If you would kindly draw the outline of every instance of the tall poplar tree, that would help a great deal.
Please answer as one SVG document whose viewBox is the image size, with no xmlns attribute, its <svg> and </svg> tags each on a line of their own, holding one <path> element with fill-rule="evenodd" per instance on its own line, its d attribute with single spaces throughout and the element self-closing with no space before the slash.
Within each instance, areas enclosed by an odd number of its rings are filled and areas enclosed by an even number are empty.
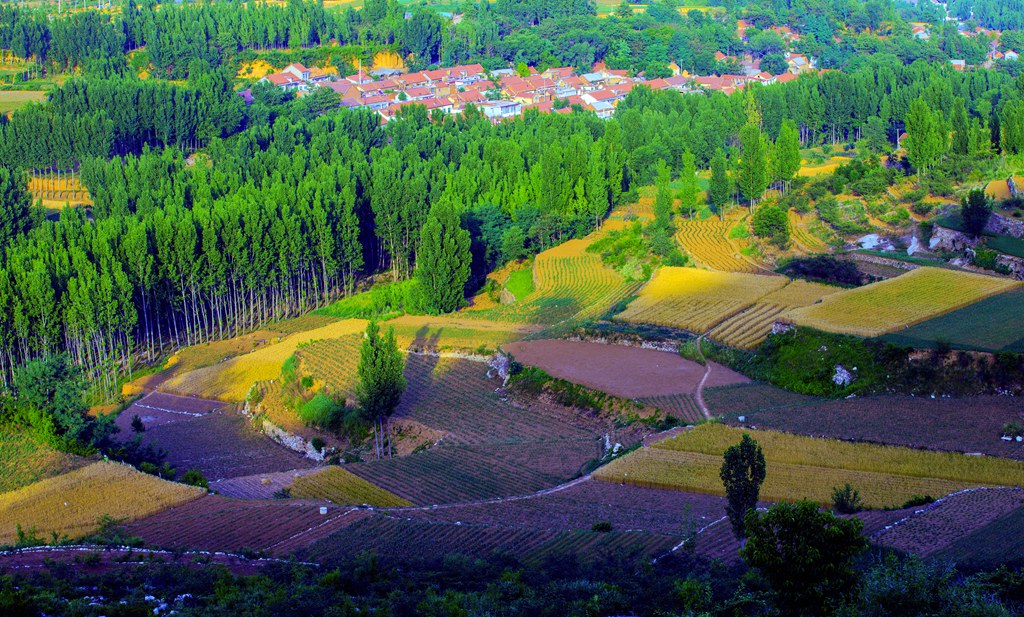
<svg viewBox="0 0 1024 617">
<path fill-rule="evenodd" d="M 374 425 L 374 445 L 377 458 L 384 456 L 386 447 L 390 453 L 390 439 L 385 440 L 385 434 L 390 437 L 390 418 L 399 404 L 406 387 L 406 381 L 404 377 L 404 359 L 397 345 L 393 328 L 389 327 L 387 334 L 382 339 L 377 322 L 371 321 L 367 327 L 360 352 L 360 358 L 357 370 L 359 381 L 357 395 L 362 417 Z"/>
<path fill-rule="evenodd" d="M 451 312 L 459 308 L 464 301 L 464 289 L 470 274 L 471 256 L 470 247 L 471 241 L 469 232 L 461 227 L 459 216 L 453 205 L 446 200 L 439 203 L 433 208 L 421 230 L 420 247 L 417 255 L 415 276 L 419 283 L 425 310 L 432 314 Z"/>
<path fill-rule="evenodd" d="M 726 166 L 726 155 L 720 147 L 711 160 L 711 175 L 708 194 L 710 202 L 720 215 L 724 218 L 725 212 L 725 208 L 730 201 L 731 185 Z"/>
<path fill-rule="evenodd" d="M 681 187 L 678 194 L 681 204 L 682 209 L 688 213 L 691 219 L 693 218 L 697 205 L 697 192 L 698 192 L 695 157 L 688 149 L 681 154 L 682 166 L 680 174 Z"/>
<path fill-rule="evenodd" d="M 767 187 L 769 179 L 767 153 L 767 143 L 759 127 L 752 124 L 747 124 L 740 130 L 741 158 L 738 173 L 738 184 L 742 194 L 752 208 L 755 202 L 760 199 Z"/>
<path fill-rule="evenodd" d="M 788 187 L 799 170 L 801 162 L 799 132 L 795 122 L 786 119 L 781 126 L 775 145 L 777 180 L 781 182 L 784 192 Z"/>
</svg>

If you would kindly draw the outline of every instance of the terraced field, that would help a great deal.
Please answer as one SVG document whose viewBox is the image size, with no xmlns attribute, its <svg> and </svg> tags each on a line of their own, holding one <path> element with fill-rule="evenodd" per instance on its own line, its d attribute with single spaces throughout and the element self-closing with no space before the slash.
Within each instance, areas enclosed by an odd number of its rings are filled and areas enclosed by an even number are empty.
<svg viewBox="0 0 1024 617">
<path fill-rule="evenodd" d="M 830 502 L 833 487 L 849 482 L 859 489 L 865 503 L 873 508 L 901 504 L 914 495 L 940 496 L 974 486 L 987 485 L 1019 486 L 1024 483 L 1024 464 L 1013 461 L 817 439 L 763 431 L 747 431 L 762 445 L 768 466 L 768 474 L 761 492 L 762 498 L 771 501 L 791 501 L 807 498 L 823 503 Z M 707 423 L 621 458 L 595 472 L 595 477 L 608 481 L 700 492 L 719 495 L 724 494 L 719 473 L 722 462 L 721 452 L 739 440 L 743 430 Z"/>
<path fill-rule="evenodd" d="M 728 238 L 730 230 L 736 223 L 735 217 L 727 217 L 724 221 L 718 217 L 711 217 L 703 220 L 687 219 L 680 223 L 676 238 L 683 248 L 702 265 L 717 271 L 745 273 L 763 271 L 740 254 L 740 245 Z"/>
<path fill-rule="evenodd" d="M 459 313 L 460 317 L 526 324 L 553 324 L 573 318 L 581 319 L 599 316 L 609 308 L 635 291 L 640 284 L 624 281 L 619 274 L 603 265 L 600 256 L 584 251 L 597 235 L 593 235 L 585 239 L 573 240 L 538 254 L 534 261 L 534 279 L 535 291 L 516 303 L 475 310 L 471 307 Z"/>
<path fill-rule="evenodd" d="M 774 323 L 793 309 L 812 305 L 837 292 L 840 288 L 799 280 L 794 280 L 784 287 L 759 299 L 751 306 L 740 313 L 722 322 L 709 333 L 709 337 L 733 348 L 752 349 L 761 343 L 770 334 Z"/>
<path fill-rule="evenodd" d="M 828 251 L 828 244 L 813 234 L 808 230 L 808 226 L 811 222 L 816 220 L 813 215 L 802 215 L 792 210 L 788 212 L 791 235 L 791 239 L 798 249 L 806 253 L 818 253 Z"/>
<path fill-rule="evenodd" d="M 687 394 L 675 394 L 669 395 L 646 397 L 639 399 L 643 403 L 659 408 L 666 413 L 675 417 L 684 423 L 692 423 L 705 419 L 693 395 Z"/>
<path fill-rule="evenodd" d="M 788 278 L 739 273 L 713 272 L 689 268 L 662 267 L 641 291 L 639 296 L 616 318 L 627 321 L 674 327 L 697 333 L 702 333 L 747 309 L 766 296 L 787 286 Z"/>
<path fill-rule="evenodd" d="M 283 340 L 244 355 L 234 357 L 226 361 L 172 377 L 161 388 L 175 394 L 194 395 L 230 402 L 243 401 L 254 383 L 277 378 L 280 374 L 282 363 L 302 345 L 317 340 L 337 338 L 362 332 L 366 326 L 366 320 L 350 319 L 286 336 Z"/>
<path fill-rule="evenodd" d="M 139 519 L 167 508 L 197 499 L 203 494 L 203 490 L 170 482 L 137 471 L 127 465 L 105 462 L 97 462 L 88 466 L 20 488 L 0 495 L 0 544 L 12 544 L 16 537 L 16 525 L 20 524 L 26 532 L 34 528 L 39 535 L 47 538 L 51 532 L 77 537 L 93 531 L 99 519 L 105 515 L 120 519 Z"/>
<path fill-rule="evenodd" d="M 869 337 L 879 336 L 904 329 L 934 317 L 948 313 L 1019 286 L 1018 282 L 979 274 L 927 267 L 923 267 L 895 278 L 830 295 L 820 303 L 793 311 L 789 314 L 795 323 L 827 331 Z"/>
</svg>

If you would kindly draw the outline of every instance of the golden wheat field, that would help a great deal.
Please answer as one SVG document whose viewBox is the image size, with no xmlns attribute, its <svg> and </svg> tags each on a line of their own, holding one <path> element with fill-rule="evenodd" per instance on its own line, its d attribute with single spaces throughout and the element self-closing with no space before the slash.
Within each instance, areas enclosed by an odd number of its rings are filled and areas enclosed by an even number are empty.
<svg viewBox="0 0 1024 617">
<path fill-rule="evenodd" d="M 895 278 L 830 295 L 820 303 L 791 311 L 788 315 L 794 323 L 831 332 L 871 337 L 897 331 L 933 317 L 953 311 L 1020 285 L 1019 282 L 972 273 L 926 267 L 917 269 Z"/>
<path fill-rule="evenodd" d="M 765 296 L 748 308 L 717 325 L 709 334 L 710 338 L 735 348 L 751 349 L 763 342 L 771 332 L 773 324 L 780 318 L 784 319 L 787 312 L 792 309 L 812 305 L 826 297 L 840 291 L 840 288 L 799 280 L 794 280 L 786 286 Z"/>
<path fill-rule="evenodd" d="M 198 498 L 206 492 L 201 489 L 171 482 L 137 471 L 129 466 L 107 462 L 97 462 L 83 468 L 0 495 L 0 544 L 10 544 L 16 539 L 16 525 L 20 525 L 26 532 L 34 528 L 37 534 L 46 537 L 53 531 L 73 538 L 92 532 L 101 516 L 109 516 L 115 519 L 137 519 Z"/>
<path fill-rule="evenodd" d="M 289 335 L 278 342 L 226 361 L 172 377 L 161 386 L 163 390 L 173 393 L 198 396 L 231 402 L 243 400 L 254 383 L 277 378 L 286 359 L 292 355 L 301 344 L 319 340 L 333 339 L 362 332 L 366 329 L 367 321 L 359 319 L 348 319 L 310 330 Z"/>
<path fill-rule="evenodd" d="M 703 220 L 689 219 L 680 222 L 676 239 L 683 248 L 688 253 L 700 264 L 709 268 L 726 272 L 758 272 L 759 268 L 739 252 L 746 240 L 729 240 L 729 233 L 739 220 L 736 216 L 727 216 L 725 221 L 718 217 L 711 217 Z"/>
<path fill-rule="evenodd" d="M 788 214 L 789 218 L 791 233 L 791 239 L 796 248 L 807 253 L 814 253 L 823 252 L 828 249 L 828 244 L 824 241 L 811 233 L 807 228 L 817 219 L 812 215 L 802 215 L 794 211 L 790 210 Z"/>
<path fill-rule="evenodd" d="M 884 507 L 902 504 L 914 495 L 940 496 L 968 487 L 982 485 L 1020 486 L 1024 481 L 1024 463 L 1012 460 L 925 451 L 811 438 L 766 431 L 748 431 L 717 424 L 705 424 L 617 460 L 594 474 L 601 479 L 652 487 L 668 488 L 714 494 L 725 494 L 719 475 L 724 450 L 738 441 L 746 431 L 761 445 L 766 459 L 767 475 L 761 493 L 763 499 L 773 501 L 792 501 L 807 498 L 823 503 L 830 501 L 833 488 L 848 482 L 858 489 L 868 507 Z"/>
<path fill-rule="evenodd" d="M 296 478 L 289 488 L 293 497 L 316 499 L 324 499 L 339 505 L 369 505 L 379 507 L 400 507 L 413 505 L 412 503 L 385 490 L 339 467 L 333 466 L 317 473 Z"/>
<path fill-rule="evenodd" d="M 484 354 L 492 353 L 502 344 L 520 339 L 527 334 L 537 331 L 537 326 L 507 322 L 462 318 L 457 315 L 423 316 L 406 315 L 385 322 L 382 327 L 393 327 L 400 346 L 420 350 L 480 352 Z"/>
<path fill-rule="evenodd" d="M 690 268 L 664 267 L 659 269 L 633 302 L 617 318 L 623 320 L 678 328 L 703 333 L 725 320 L 736 315 L 765 296 L 785 287 L 789 279 L 782 277 L 738 273 L 714 272 Z"/>
</svg>

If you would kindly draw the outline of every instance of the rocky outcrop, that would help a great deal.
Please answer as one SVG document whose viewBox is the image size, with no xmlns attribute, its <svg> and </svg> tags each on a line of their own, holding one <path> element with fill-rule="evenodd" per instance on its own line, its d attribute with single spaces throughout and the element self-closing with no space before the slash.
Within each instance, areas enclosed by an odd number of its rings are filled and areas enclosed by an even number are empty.
<svg viewBox="0 0 1024 617">
<path fill-rule="evenodd" d="M 1024 280 L 1024 259 L 1010 255 L 1000 254 L 996 261 L 997 265 L 1005 266 L 1010 272 L 1013 277 L 1018 280 Z"/>
<path fill-rule="evenodd" d="M 979 240 L 965 233 L 937 225 L 933 229 L 929 245 L 929 250 L 934 251 L 947 251 L 959 253 L 963 253 L 968 249 L 974 248 L 979 242 Z"/>
<path fill-rule="evenodd" d="M 1005 216 L 994 212 L 990 217 L 984 231 L 987 233 L 995 235 L 1006 235 L 1016 238 L 1020 238 L 1024 237 L 1024 221 Z"/>
</svg>

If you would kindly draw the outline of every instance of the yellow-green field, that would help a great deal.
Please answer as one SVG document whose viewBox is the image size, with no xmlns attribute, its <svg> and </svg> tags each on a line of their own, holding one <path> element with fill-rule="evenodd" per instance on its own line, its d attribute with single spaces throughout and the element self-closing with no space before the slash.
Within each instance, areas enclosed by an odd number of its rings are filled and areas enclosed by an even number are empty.
<svg viewBox="0 0 1024 617">
<path fill-rule="evenodd" d="M 324 499 L 340 505 L 369 505 L 379 507 L 396 507 L 411 506 L 412 503 L 385 490 L 335 465 L 315 474 L 297 478 L 290 487 L 292 497 L 315 499 Z"/>
<path fill-rule="evenodd" d="M 784 287 L 761 298 L 747 309 L 722 322 L 709 333 L 709 337 L 731 347 L 751 349 L 763 342 L 771 332 L 773 324 L 789 310 L 812 305 L 826 297 L 840 291 L 840 288 L 799 280 L 794 280 Z"/>
<path fill-rule="evenodd" d="M 388 321 L 382 324 L 382 328 L 393 327 L 400 346 L 417 350 L 456 351 L 478 352 L 482 354 L 492 353 L 502 344 L 523 338 L 526 335 L 537 330 L 537 326 L 513 323 L 464 318 L 457 315 L 427 316 L 406 315 Z"/>
<path fill-rule="evenodd" d="M 791 311 L 788 315 L 794 323 L 832 332 L 872 337 L 894 332 L 926 320 L 952 311 L 1020 285 L 1018 282 L 979 274 L 934 268 L 920 268 L 901 276 L 828 296 L 821 303 Z"/>
<path fill-rule="evenodd" d="M 170 482 L 139 472 L 128 466 L 109 462 L 96 462 L 86 467 L 0 495 L 0 544 L 12 544 L 16 538 L 16 525 L 20 524 L 26 532 L 34 528 L 37 534 L 47 538 L 52 531 L 74 538 L 89 533 L 97 527 L 97 521 L 103 516 L 132 520 L 150 515 L 167 508 L 189 502 L 204 494 L 204 490 Z"/>
<path fill-rule="evenodd" d="M 767 474 L 760 498 L 770 501 L 794 501 L 805 498 L 824 503 L 830 503 L 833 488 L 848 482 L 858 489 L 867 507 L 883 507 L 900 505 L 915 495 L 941 496 L 965 488 L 982 485 L 1021 486 L 1024 482 L 1024 463 L 1006 459 L 970 456 L 812 438 L 765 431 L 742 430 L 717 424 L 705 424 L 617 460 L 594 473 L 599 479 L 655 487 L 723 495 L 724 491 L 719 475 L 724 449 L 739 442 L 743 432 L 748 432 L 762 446 L 766 460 Z"/>
<path fill-rule="evenodd" d="M 243 400 L 254 383 L 277 378 L 286 359 L 292 355 L 301 344 L 319 340 L 333 339 L 359 333 L 365 330 L 367 321 L 359 319 L 349 319 L 306 331 L 294 333 L 277 342 L 243 355 L 234 357 L 226 361 L 172 377 L 161 388 L 169 392 L 233 402 Z"/>
<path fill-rule="evenodd" d="M 639 296 L 617 317 L 623 320 L 672 327 L 702 333 L 751 306 L 762 298 L 785 287 L 789 280 L 783 277 L 736 273 L 714 272 L 690 268 L 662 267 L 641 291 Z"/>
</svg>

